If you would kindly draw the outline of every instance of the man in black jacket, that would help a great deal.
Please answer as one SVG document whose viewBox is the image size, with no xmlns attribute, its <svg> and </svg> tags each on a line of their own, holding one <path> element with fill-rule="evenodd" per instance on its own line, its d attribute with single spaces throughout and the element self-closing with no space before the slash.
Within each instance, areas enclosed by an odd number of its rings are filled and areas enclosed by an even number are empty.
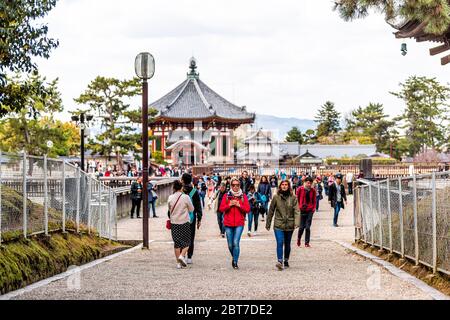
<svg viewBox="0 0 450 320">
<path fill-rule="evenodd" d="M 253 183 L 252 179 L 248 176 L 248 172 L 247 171 L 243 171 L 241 176 L 239 180 L 240 180 L 241 188 L 242 192 L 243 190 L 244 194 L 246 194 L 250 191 L 249 190 L 250 187 Z"/>
<path fill-rule="evenodd" d="M 189 247 L 187 261 L 188 264 L 192 264 L 192 258 L 194 251 L 194 247 L 195 233 L 196 229 L 199 229 L 201 225 L 202 213 L 202 207 L 201 200 L 199 194 L 196 189 L 191 198 L 194 208 L 194 219 L 191 224 L 191 243 Z M 183 192 L 188 195 L 191 193 L 194 188 L 192 184 L 192 176 L 185 172 L 182 176 L 181 180 L 183 184 Z"/>
<path fill-rule="evenodd" d="M 134 180 L 131 186 L 131 198 L 132 202 L 131 215 L 131 219 L 133 219 L 135 210 L 136 210 L 136 214 L 137 218 L 140 218 L 140 209 L 142 198 L 142 194 L 143 188 L 142 183 L 142 179 L 140 176 L 135 182 Z"/>
<path fill-rule="evenodd" d="M 329 188 L 329 195 L 328 199 L 331 206 L 334 210 L 334 214 L 333 225 L 334 227 L 338 227 L 337 223 L 340 210 L 345 208 L 344 201 L 347 206 L 347 200 L 346 195 L 345 188 L 342 184 L 342 176 L 339 172 L 335 177 L 335 181 Z"/>
</svg>

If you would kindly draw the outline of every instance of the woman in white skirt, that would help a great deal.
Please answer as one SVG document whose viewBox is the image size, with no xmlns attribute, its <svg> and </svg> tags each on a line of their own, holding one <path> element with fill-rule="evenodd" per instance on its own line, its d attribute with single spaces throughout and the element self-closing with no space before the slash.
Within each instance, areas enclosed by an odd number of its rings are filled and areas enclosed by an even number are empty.
<svg viewBox="0 0 450 320">
<path fill-rule="evenodd" d="M 190 214 L 188 213 L 194 211 L 194 207 L 189 196 L 181 192 L 183 185 L 179 180 L 176 180 L 174 184 L 174 193 L 168 199 L 168 206 L 169 208 L 168 213 L 171 224 L 171 231 L 174 244 L 174 250 L 178 269 L 187 267 L 185 255 L 186 256 L 191 240 Z"/>
</svg>

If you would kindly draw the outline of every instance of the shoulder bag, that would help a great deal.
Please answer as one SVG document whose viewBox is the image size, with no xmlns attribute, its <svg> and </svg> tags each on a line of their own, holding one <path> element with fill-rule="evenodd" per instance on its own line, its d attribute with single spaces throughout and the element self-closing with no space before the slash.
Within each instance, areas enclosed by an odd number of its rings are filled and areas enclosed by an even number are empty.
<svg viewBox="0 0 450 320">
<path fill-rule="evenodd" d="M 174 207 L 172 209 L 169 213 L 169 218 L 166 222 L 166 227 L 169 231 L 171 228 L 171 222 L 170 217 L 172 214 L 178 202 L 182 195 L 181 193 L 180 195 L 175 203 Z"/>
</svg>

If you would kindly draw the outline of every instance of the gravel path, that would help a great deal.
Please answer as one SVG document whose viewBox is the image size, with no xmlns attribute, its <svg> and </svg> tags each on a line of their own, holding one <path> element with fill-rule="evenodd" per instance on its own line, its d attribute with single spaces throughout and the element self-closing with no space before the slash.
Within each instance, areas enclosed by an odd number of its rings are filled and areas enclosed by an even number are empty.
<svg viewBox="0 0 450 320">
<path fill-rule="evenodd" d="M 233 270 L 225 240 L 219 236 L 215 213 L 206 212 L 203 226 L 197 236 L 194 264 L 185 270 L 176 270 L 170 234 L 164 227 L 166 218 L 165 207 L 158 207 L 159 219 L 150 219 L 150 237 L 153 241 L 150 250 L 138 250 L 81 272 L 79 290 L 71 290 L 67 280 L 57 281 L 19 297 L 21 299 L 272 299 L 429 299 L 432 298 L 412 285 L 401 280 L 367 260 L 356 255 L 348 253 L 344 248 L 329 240 L 336 239 L 352 242 L 353 233 L 351 208 L 346 209 L 341 216 L 342 227 L 336 229 L 331 226 L 332 216 L 331 209 L 322 201 L 322 210 L 314 216 L 312 231 L 312 249 L 293 247 L 290 262 L 292 268 L 280 272 L 275 269 L 276 254 L 273 233 L 265 230 L 264 223 L 260 222 L 260 233 L 255 237 L 250 238 L 244 232 L 241 245 L 240 271 Z M 141 220 L 127 220 L 120 221 L 118 230 L 120 239 L 141 239 Z"/>
</svg>

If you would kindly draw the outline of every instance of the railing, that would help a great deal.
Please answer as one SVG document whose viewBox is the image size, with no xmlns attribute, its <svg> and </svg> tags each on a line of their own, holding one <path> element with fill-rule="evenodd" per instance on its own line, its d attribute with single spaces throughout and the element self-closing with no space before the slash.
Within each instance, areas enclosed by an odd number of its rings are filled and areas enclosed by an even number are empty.
<svg viewBox="0 0 450 320">
<path fill-rule="evenodd" d="M 130 215 L 131 203 L 131 187 L 128 185 L 118 187 L 112 189 L 116 195 L 116 215 L 119 219 L 126 217 Z M 169 197 L 173 192 L 173 183 L 178 178 L 164 178 L 156 179 L 158 178 L 153 178 L 149 181 L 156 187 L 156 191 L 158 198 L 155 205 L 161 205 L 166 203 Z M 141 208 L 143 207 L 141 204 Z"/>
<path fill-rule="evenodd" d="M 276 171 L 280 172 L 283 171 L 290 176 L 294 172 L 298 173 L 303 172 L 309 173 L 314 172 L 319 175 L 329 173 L 333 174 L 339 172 L 343 174 L 350 172 L 357 174 L 360 170 L 359 165 L 291 165 L 269 166 L 243 165 L 239 164 L 225 164 L 227 165 L 195 166 L 193 168 L 193 175 L 201 175 L 203 172 L 208 173 L 219 173 L 224 176 L 240 176 L 244 170 L 250 174 L 257 175 L 273 175 Z M 442 164 L 415 164 L 411 167 L 410 165 L 372 165 L 372 171 L 375 178 L 382 178 L 407 176 L 413 173 L 420 174 L 442 171 L 446 167 Z"/>
<path fill-rule="evenodd" d="M 450 171 L 391 179 L 375 182 L 360 179 L 360 185 L 354 191 L 354 207 L 355 239 L 400 255 L 415 261 L 416 265 L 422 264 L 432 268 L 434 272 L 440 271 L 450 276 Z"/>
<path fill-rule="evenodd" d="M 32 235 L 41 234 L 48 234 L 54 231 L 66 231 L 94 233 L 102 237 L 111 239 L 116 238 L 116 195 L 111 188 L 83 172 L 78 168 L 61 160 L 32 156 L 24 154 L 9 154 L 0 152 L 0 242 L 6 240 L 22 236 L 26 238 Z"/>
</svg>

